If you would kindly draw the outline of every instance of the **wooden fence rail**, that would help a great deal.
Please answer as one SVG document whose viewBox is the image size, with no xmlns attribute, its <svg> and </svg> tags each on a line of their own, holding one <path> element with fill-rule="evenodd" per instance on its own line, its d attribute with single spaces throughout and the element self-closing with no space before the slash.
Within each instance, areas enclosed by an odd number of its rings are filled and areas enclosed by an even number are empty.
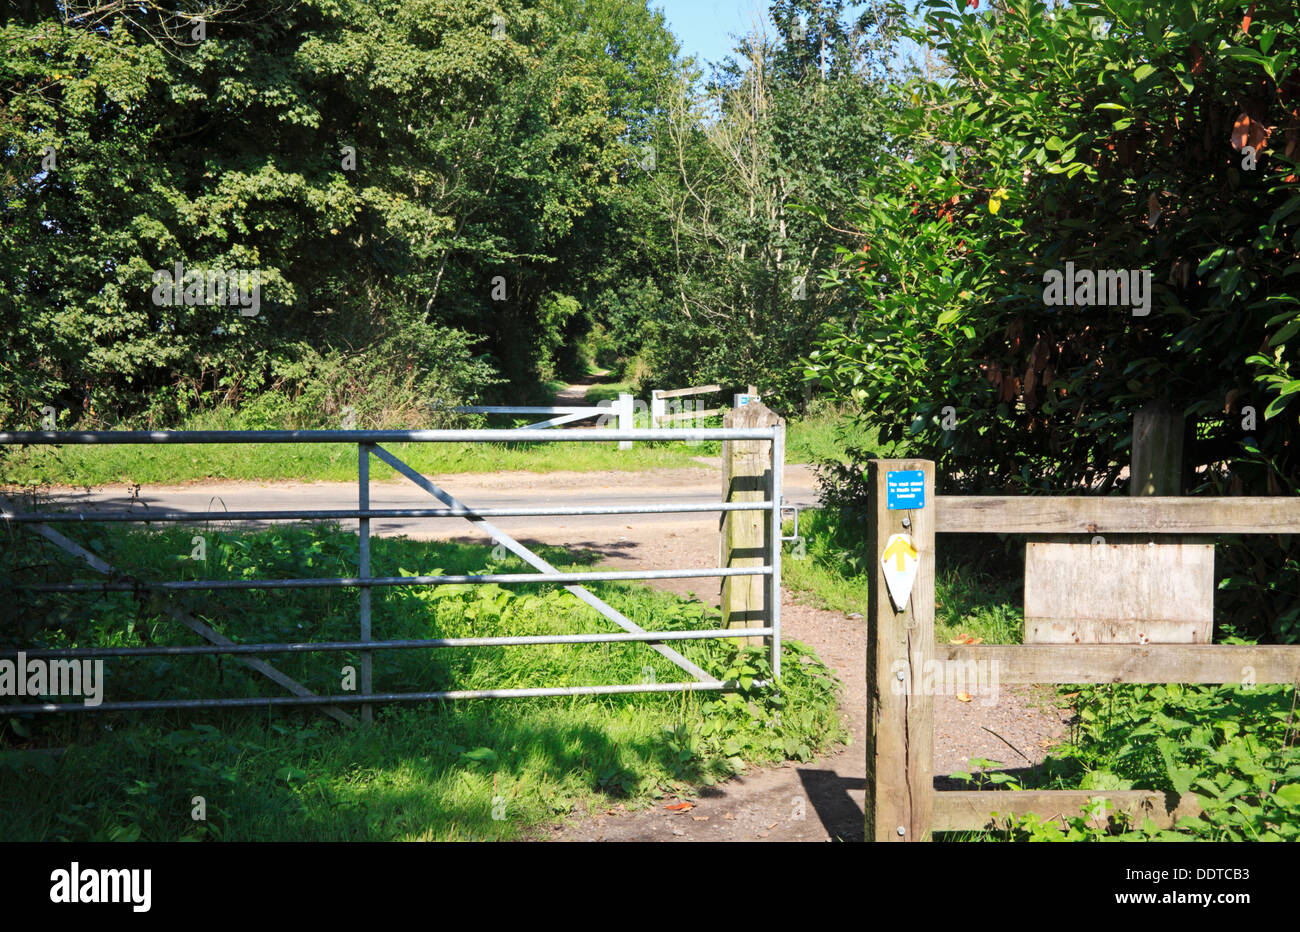
<svg viewBox="0 0 1300 932">
<path fill-rule="evenodd" d="M 934 496 L 934 463 L 923 460 L 872 460 L 869 465 L 869 534 L 873 571 L 868 613 L 866 838 L 881 841 L 924 841 L 937 831 L 979 830 L 1008 816 L 1035 813 L 1046 819 L 1078 816 L 1083 806 L 1105 800 L 1113 812 L 1123 810 L 1167 828 L 1197 808 L 1190 794 L 1173 806 L 1160 791 L 935 791 L 933 781 L 933 695 L 955 677 L 1006 684 L 1141 683 L 1263 684 L 1300 683 L 1300 646 L 1219 645 L 1202 643 L 938 645 L 933 642 L 935 532 L 1102 535 L 1207 535 L 1300 533 L 1300 497 L 1263 498 Z M 899 605 L 888 594 L 883 557 L 903 568 L 904 556 L 893 536 L 909 537 L 917 572 L 909 593 Z M 924 478 L 907 486 L 901 473 Z"/>
</svg>

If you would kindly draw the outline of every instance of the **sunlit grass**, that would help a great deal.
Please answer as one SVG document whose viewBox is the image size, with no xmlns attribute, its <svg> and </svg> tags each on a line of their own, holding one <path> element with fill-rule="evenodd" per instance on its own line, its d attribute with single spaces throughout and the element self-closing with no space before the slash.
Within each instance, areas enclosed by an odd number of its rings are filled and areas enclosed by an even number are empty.
<svg viewBox="0 0 1300 932">
<path fill-rule="evenodd" d="M 801 645 L 790 642 L 780 708 L 770 695 L 671 694 L 495 700 L 377 707 L 374 726 L 351 731 L 312 711 L 218 710 L 44 717 L 0 723 L 0 839 L 454 840 L 523 838 L 573 811 L 612 805 L 647 806 L 661 797 L 725 779 L 752 762 L 784 759 L 789 747 L 826 748 L 842 734 L 831 676 Z M 321 526 L 238 534 L 197 527 L 156 532 L 76 528 L 67 533 L 124 570 L 148 579 L 337 576 L 355 572 L 356 534 Z M 374 655 L 375 688 L 381 692 L 681 681 L 690 677 L 641 643 L 382 651 Z M 375 589 L 373 621 L 376 639 L 610 631 L 610 624 L 555 584 L 505 588 L 496 586 Z M 238 641 L 339 640 L 357 637 L 356 590 L 187 594 L 182 604 L 196 615 Z M 46 622 L 25 645 L 196 643 L 193 635 L 130 594 L 34 596 L 28 592 L 19 614 Z M 278 688 L 231 661 L 205 657 L 109 659 L 106 700 L 282 695 Z M 497 561 L 487 547 L 378 537 L 371 542 L 375 575 L 522 570 L 515 558 Z M 589 587 L 648 630 L 717 626 L 720 619 L 701 604 L 633 584 L 609 583 Z M 274 655 L 275 665 L 318 693 L 340 693 L 344 668 L 360 663 L 355 653 Z M 84 576 L 58 555 L 15 548 L 7 537 L 0 555 L 5 579 Z M 731 643 L 690 641 L 680 651 L 723 677 L 736 657 Z M 543 554 L 562 569 L 590 568 L 593 558 L 544 547 Z M 195 533 L 206 537 L 206 562 L 190 560 Z M 191 819 L 195 796 L 204 798 L 206 820 Z M 67 747 L 57 758 L 42 748 Z"/>
</svg>

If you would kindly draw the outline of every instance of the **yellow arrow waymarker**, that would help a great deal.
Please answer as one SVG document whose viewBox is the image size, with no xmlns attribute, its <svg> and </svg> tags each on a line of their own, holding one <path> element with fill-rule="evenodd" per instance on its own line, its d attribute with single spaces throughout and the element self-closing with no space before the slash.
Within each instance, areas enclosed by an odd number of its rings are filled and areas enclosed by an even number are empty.
<svg viewBox="0 0 1300 932">
<path fill-rule="evenodd" d="M 918 551 L 907 541 L 901 537 L 895 537 L 882 554 L 883 559 L 887 560 L 892 557 L 896 558 L 897 569 L 901 572 L 905 570 L 907 557 L 918 558 Z"/>
</svg>

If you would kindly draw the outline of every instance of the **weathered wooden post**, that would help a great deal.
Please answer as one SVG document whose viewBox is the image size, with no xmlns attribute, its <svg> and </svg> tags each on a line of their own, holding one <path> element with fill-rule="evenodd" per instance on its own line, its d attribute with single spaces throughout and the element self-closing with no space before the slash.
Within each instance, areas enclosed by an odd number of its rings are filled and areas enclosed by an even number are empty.
<svg viewBox="0 0 1300 932">
<path fill-rule="evenodd" d="M 1135 414 L 1131 458 L 1130 495 L 1135 496 L 1178 496 L 1182 494 L 1183 441 L 1185 425 L 1184 418 L 1165 401 L 1154 400 L 1148 402 Z"/>
<path fill-rule="evenodd" d="M 722 499 L 727 502 L 761 502 L 773 495 L 772 442 L 764 440 L 725 440 L 722 445 L 723 478 Z M 721 567 L 761 567 L 773 550 L 771 513 L 763 510 L 723 511 L 721 518 Z M 732 628 L 765 626 L 772 618 L 773 587 L 763 575 L 723 577 L 721 595 L 721 607 L 725 627 Z M 759 402 L 728 411 L 723 418 L 723 426 L 729 428 L 756 428 L 784 426 L 784 420 Z M 763 638 L 754 637 L 743 640 L 752 644 L 762 644 Z M 779 541 L 779 517 L 774 533 Z"/>
<path fill-rule="evenodd" d="M 934 463 L 927 460 L 872 460 L 869 464 L 869 544 L 873 577 L 869 592 L 866 687 L 867 706 L 865 838 L 869 841 L 930 841 L 933 806 L 933 697 L 924 686 L 935 679 L 926 672 L 926 660 L 934 662 L 934 568 L 935 540 Z"/>
</svg>

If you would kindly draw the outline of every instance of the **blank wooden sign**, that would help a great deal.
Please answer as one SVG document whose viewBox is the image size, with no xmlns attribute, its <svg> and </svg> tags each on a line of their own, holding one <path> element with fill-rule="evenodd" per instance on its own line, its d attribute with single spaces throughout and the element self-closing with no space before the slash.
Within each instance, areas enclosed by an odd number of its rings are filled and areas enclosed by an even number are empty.
<svg viewBox="0 0 1300 932">
<path fill-rule="evenodd" d="M 1025 643 L 1209 643 L 1212 639 L 1214 578 L 1214 544 L 1203 537 L 1109 535 L 1102 537 L 1057 536 L 1027 542 L 1024 600 Z"/>
</svg>

